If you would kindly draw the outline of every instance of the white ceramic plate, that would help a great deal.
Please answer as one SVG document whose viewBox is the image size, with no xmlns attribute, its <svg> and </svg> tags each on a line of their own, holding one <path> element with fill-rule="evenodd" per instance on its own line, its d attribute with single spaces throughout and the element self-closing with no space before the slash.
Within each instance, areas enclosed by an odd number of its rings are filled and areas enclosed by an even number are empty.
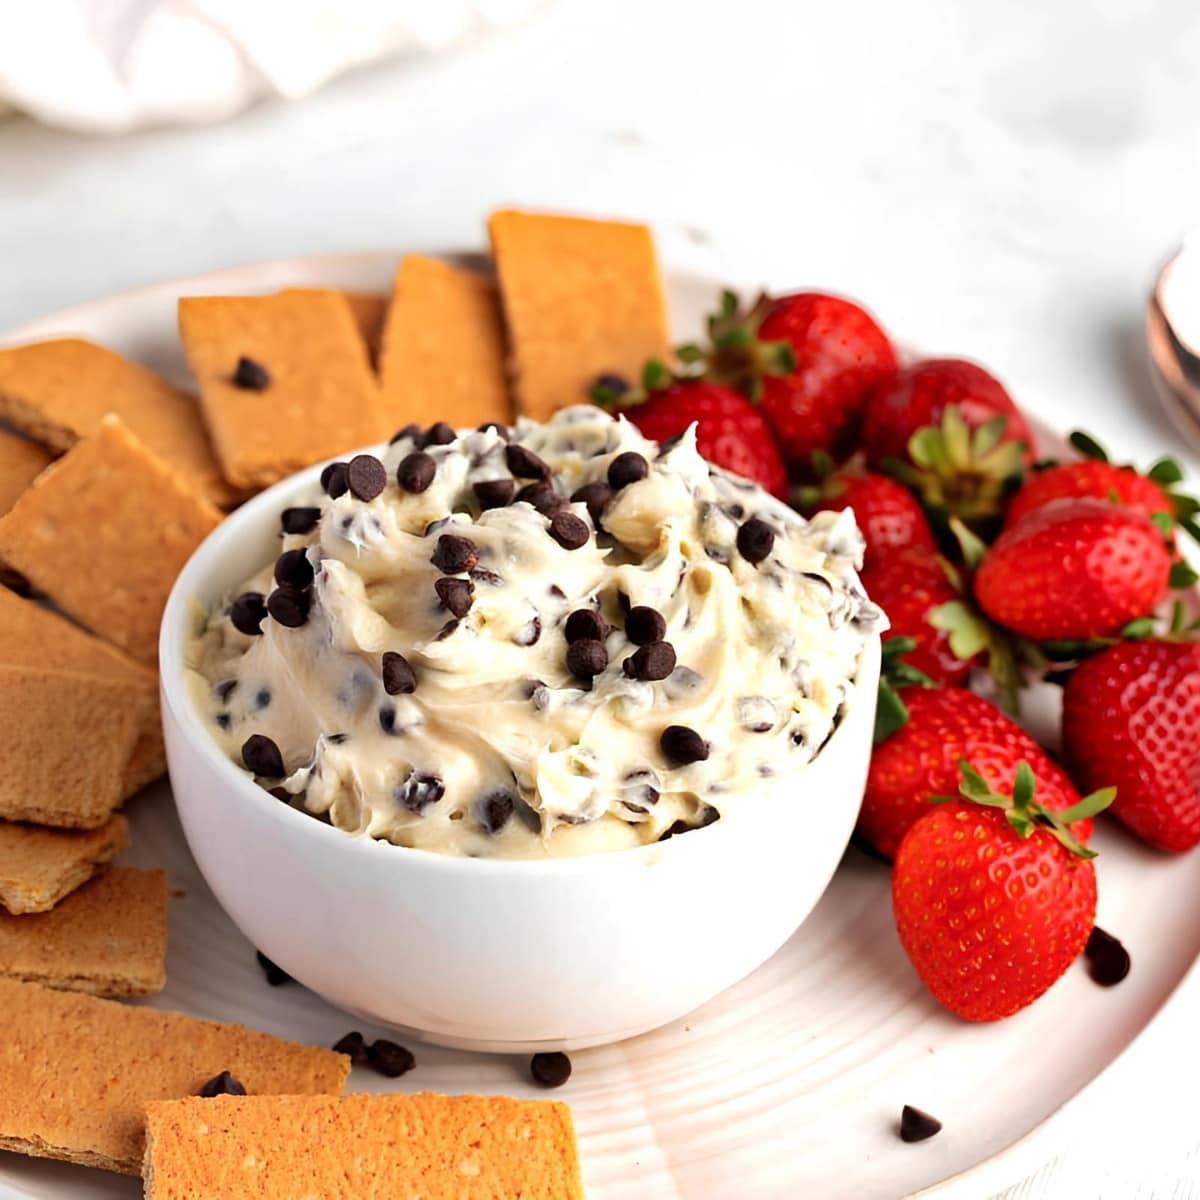
<svg viewBox="0 0 1200 1200">
<path fill-rule="evenodd" d="M 852 850 L 814 914 L 782 951 L 745 981 L 689 1017 L 631 1042 L 575 1053 L 573 1079 L 555 1095 L 572 1105 L 590 1199 L 772 1200 L 800 1196 L 890 1200 L 905 1193 L 979 1200 L 1049 1157 L 1083 1088 L 1104 1088 L 1099 1077 L 1163 1008 L 1189 971 L 1187 994 L 1197 993 L 1200 924 L 1170 915 L 1200 912 L 1200 854 L 1168 860 L 1141 847 L 1109 822 L 1098 829 L 1099 923 L 1125 940 L 1135 963 L 1129 979 L 1111 991 L 1097 988 L 1079 963 L 1034 1007 L 996 1026 L 971 1026 L 946 1014 L 925 994 L 901 951 L 891 921 L 887 869 Z M 134 843 L 122 862 L 168 868 L 172 885 L 167 989 L 150 1003 L 328 1046 L 357 1023 L 294 985 L 271 989 L 255 963 L 254 952 L 213 900 L 186 850 L 166 784 L 158 784 L 130 804 Z M 398 253 L 296 259 L 236 269 L 150 287 L 55 314 L 4 336 L 5 343 L 73 332 L 89 336 L 181 380 L 186 377 L 175 331 L 175 300 L 180 294 L 265 291 L 294 283 L 387 290 Z M 361 1069 L 352 1073 L 351 1090 L 441 1090 L 546 1095 L 526 1083 L 525 1061 L 416 1046 L 418 1068 L 393 1085 Z M 139 1181 L 0 1153 L 0 1197 L 137 1197 Z M 711 282 L 675 276 L 668 280 L 673 318 L 680 334 L 692 334 L 717 291 Z M 923 1107 L 946 1121 L 942 1135 L 916 1146 L 901 1144 L 894 1127 L 902 1103 Z M 659 914 L 664 939 L 686 912 Z"/>
</svg>

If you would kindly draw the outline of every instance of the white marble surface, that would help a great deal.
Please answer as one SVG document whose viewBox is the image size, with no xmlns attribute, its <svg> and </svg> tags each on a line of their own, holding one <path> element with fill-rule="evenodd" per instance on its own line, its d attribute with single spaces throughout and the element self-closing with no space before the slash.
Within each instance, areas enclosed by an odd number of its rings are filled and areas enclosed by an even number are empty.
<svg viewBox="0 0 1200 1200">
<path fill-rule="evenodd" d="M 1188 0 L 1012 0 L 1004 6 L 923 0 L 812 5 L 744 0 L 735 5 L 563 0 L 535 25 L 440 58 L 413 57 L 343 80 L 299 106 L 267 104 L 224 126 L 92 141 L 14 120 L 0 123 L 0 328 L 128 286 L 242 261 L 323 250 L 478 244 L 483 214 L 501 201 L 642 217 L 654 222 L 665 260 L 746 284 L 829 286 L 866 301 L 901 340 L 980 359 L 1004 377 L 1019 401 L 1060 425 L 1084 423 L 1122 455 L 1145 461 L 1176 440 L 1155 406 L 1143 365 L 1142 304 L 1156 260 L 1200 214 L 1200 10 Z M 1182 1200 L 1200 1195 L 1200 1161 L 1189 1078 L 1200 1065 L 1200 1041 L 1180 1018 L 1139 1046 L 1061 1156 L 1004 1197 Z"/>
</svg>

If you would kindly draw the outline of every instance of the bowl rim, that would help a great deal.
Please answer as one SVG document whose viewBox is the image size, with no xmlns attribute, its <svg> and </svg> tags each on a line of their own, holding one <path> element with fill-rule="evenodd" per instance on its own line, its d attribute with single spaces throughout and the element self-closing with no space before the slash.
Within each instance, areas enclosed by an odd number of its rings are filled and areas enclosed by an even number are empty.
<svg viewBox="0 0 1200 1200">
<path fill-rule="evenodd" d="M 219 573 L 226 546 L 245 534 L 244 526 L 260 522 L 266 509 L 278 515 L 296 494 L 318 485 L 321 472 L 331 462 L 347 460 L 358 453 L 381 454 L 388 444 L 380 443 L 317 462 L 278 481 L 228 514 L 192 552 L 171 588 L 161 621 L 158 646 L 160 694 L 164 710 L 168 710 L 178 731 L 198 753 L 205 767 L 214 772 L 216 782 L 252 803 L 306 839 L 328 838 L 327 846 L 353 847 L 348 853 L 404 853 L 401 862 L 422 864 L 432 870 L 554 876 L 628 867 L 632 864 L 651 865 L 666 856 L 691 853 L 680 846 L 698 846 L 697 838 L 704 835 L 710 844 L 730 823 L 721 820 L 678 837 L 615 850 L 545 858 L 470 857 L 398 845 L 383 839 L 351 834 L 273 798 L 221 751 L 204 724 L 184 684 L 185 652 L 198 600 L 198 581 Z M 852 682 L 851 704 L 862 698 L 864 678 L 875 676 L 882 638 L 877 634 L 867 637 Z M 843 741 L 849 721 L 840 722 L 815 757 L 798 769 L 795 779 Z"/>
</svg>

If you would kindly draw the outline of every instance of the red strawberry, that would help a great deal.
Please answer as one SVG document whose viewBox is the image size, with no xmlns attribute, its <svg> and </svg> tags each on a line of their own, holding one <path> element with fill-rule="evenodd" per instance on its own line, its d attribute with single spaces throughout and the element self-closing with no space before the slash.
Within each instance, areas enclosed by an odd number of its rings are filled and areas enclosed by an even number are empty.
<svg viewBox="0 0 1200 1200">
<path fill-rule="evenodd" d="M 760 409 L 731 389 L 701 380 L 677 380 L 647 391 L 645 399 L 622 408 L 622 412 L 647 438 L 661 442 L 683 433 L 693 422 L 697 423 L 697 449 L 706 460 L 753 481 L 776 496 L 786 498 L 787 475 L 769 427 Z M 658 378 L 669 379 L 664 368 L 660 377 L 650 368 L 647 383 Z"/>
<path fill-rule="evenodd" d="M 1148 518 L 1158 512 L 1173 518 L 1172 506 L 1159 486 L 1130 467 L 1123 467 L 1097 460 L 1082 460 L 1057 464 L 1032 474 L 1010 500 L 1005 513 L 1005 528 L 1009 528 L 1026 515 L 1052 501 L 1088 497 L 1117 503 L 1133 512 Z"/>
<path fill-rule="evenodd" d="M 805 514 L 823 510 L 840 511 L 851 507 L 866 543 L 865 563 L 869 568 L 886 555 L 901 549 L 920 547 L 932 553 L 935 549 L 934 539 L 920 506 L 904 487 L 888 477 L 853 466 L 828 475 L 818 486 L 802 489 L 797 497 L 798 506 Z"/>
<path fill-rule="evenodd" d="M 1055 816 L 1034 800 L 1035 778 L 1027 763 L 1021 763 L 1014 780 L 1011 799 L 996 793 L 964 763 L 962 792 L 967 802 L 953 801 L 929 809 L 910 829 L 897 851 L 892 880 L 893 912 L 900 941 L 918 974 L 938 1003 L 968 1021 L 990 1021 L 1004 1018 L 1031 1004 L 1060 978 L 1083 949 L 1095 923 L 1096 883 L 1090 852 L 1078 845 Z M 1080 811 L 1095 812 L 1112 798 L 1109 792 L 1080 801 Z"/>
<path fill-rule="evenodd" d="M 969 430 L 976 430 L 1000 415 L 1006 422 L 1000 441 L 1024 441 L 1028 458 L 1032 458 L 1033 439 L 1023 417 L 1001 383 L 977 364 L 957 359 L 921 360 L 905 369 L 892 379 L 875 387 L 866 401 L 862 425 L 862 445 L 872 463 L 878 465 L 890 458 L 902 460 L 907 458 L 910 439 L 921 428 L 940 425 L 945 408 L 955 406 Z"/>
<path fill-rule="evenodd" d="M 974 592 L 979 605 L 992 620 L 1035 641 L 1085 640 L 1113 635 L 1131 620 L 1148 615 L 1167 591 L 1172 562 L 1161 532 L 1146 518 L 1100 499 L 1056 500 L 1029 513 L 998 538 L 984 556 L 974 576 Z"/>
<path fill-rule="evenodd" d="M 1073 775 L 1080 785 L 1090 787 L 1099 779 L 1118 788 L 1112 812 L 1140 838 L 1158 849 L 1179 852 L 1200 844 L 1200 645 L 1192 642 L 1136 641 L 1120 643 L 1084 660 L 1069 677 L 1064 692 L 1063 721 L 1064 752 Z"/>
<path fill-rule="evenodd" d="M 908 829 L 927 811 L 932 797 L 954 793 L 959 783 L 959 760 L 966 758 L 994 789 L 1002 792 L 1012 788 L 1019 762 L 1030 762 L 1038 779 L 1041 801 L 1052 812 L 1070 808 L 1080 800 L 1069 778 L 1022 728 L 989 702 L 965 689 L 953 687 L 933 688 L 905 687 L 898 692 L 907 710 L 907 721 L 874 747 L 857 831 L 882 855 L 892 858 Z M 1073 825 L 1072 832 L 1080 842 L 1088 841 L 1093 823 L 1086 819 Z"/>
</svg>

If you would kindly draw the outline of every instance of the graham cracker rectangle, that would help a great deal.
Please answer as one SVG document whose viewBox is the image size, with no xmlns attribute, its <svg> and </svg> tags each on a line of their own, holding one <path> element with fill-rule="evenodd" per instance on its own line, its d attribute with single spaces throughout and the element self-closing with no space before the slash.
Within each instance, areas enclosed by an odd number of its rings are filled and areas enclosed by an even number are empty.
<svg viewBox="0 0 1200 1200">
<path fill-rule="evenodd" d="M 112 997 L 146 996 L 161 991 L 166 982 L 165 957 L 167 942 L 167 883 L 165 871 L 114 867 L 90 879 L 47 912 L 18 916 L 0 912 L 0 976 L 54 988 Z"/>
<path fill-rule="evenodd" d="M 0 665 L 0 723 L 5 743 L 3 768 L 0 772 L 0 818 L 60 827 L 90 829 L 103 825 L 122 801 L 125 769 L 152 705 L 152 698 L 137 684 L 48 668 Z"/>
<path fill-rule="evenodd" d="M 382 440 L 388 434 L 366 348 L 345 296 L 336 290 L 295 289 L 272 295 L 183 297 L 179 303 L 179 326 L 189 361 L 200 388 L 202 406 L 226 477 L 240 487 L 264 487 L 310 463 Z M 246 358 L 253 366 L 248 387 L 237 384 L 239 362 Z"/>
<path fill-rule="evenodd" d="M 369 360 L 373 368 L 377 367 L 384 321 L 388 305 L 388 297 L 381 293 L 341 289 L 340 294 L 344 297 L 360 336 L 367 349 Z M 321 294 L 325 289 L 289 288 L 283 290 L 282 294 L 305 294 L 315 291 Z"/>
<path fill-rule="evenodd" d="M 52 457 L 43 447 L 27 438 L 0 429 L 0 514 L 7 512 L 38 475 L 52 461 Z"/>
<path fill-rule="evenodd" d="M 0 1148 L 135 1175 L 141 1173 L 147 1103 L 193 1096 L 206 1081 L 228 1069 L 252 1095 L 340 1093 L 349 1070 L 348 1056 L 301 1045 L 241 1027 L 9 980 L 0 980 L 0 1010 L 4 1015 L 4 1035 L 0 1040 Z"/>
<path fill-rule="evenodd" d="M 391 427 L 399 428 L 411 422 L 425 426 L 442 419 L 455 428 L 472 427 L 491 421 L 509 425 L 514 417 L 505 375 L 505 347 L 499 299 L 495 284 L 479 275 L 432 258 L 409 254 L 401 261 L 384 327 L 380 370 L 382 395 Z"/>
<path fill-rule="evenodd" d="M 582 1200 L 583 1192 L 570 1109 L 561 1102 L 520 1100 L 501 1096 L 450 1096 L 421 1093 L 409 1095 L 352 1094 L 344 1097 L 252 1096 L 148 1103 L 148 1142 L 144 1172 L 147 1200 L 289 1200 L 352 1197 L 356 1200 L 516 1200 Z"/>
<path fill-rule="evenodd" d="M 45 341 L 0 350 L 0 418 L 57 453 L 66 451 L 82 438 L 95 434 L 104 415 L 114 413 L 149 449 L 174 468 L 214 503 L 223 506 L 236 500 L 236 494 L 223 479 L 195 398 L 177 389 L 154 372 L 95 343 L 77 337 Z"/>
<path fill-rule="evenodd" d="M 0 822 L 0 903 L 10 914 L 19 915 L 46 912 L 104 868 L 129 843 L 128 826 L 123 815 L 115 814 L 95 830 L 65 830 L 12 822 Z"/>
<path fill-rule="evenodd" d="M 511 346 L 518 412 L 544 421 L 557 409 L 587 400 L 589 388 L 599 373 L 615 373 L 636 383 L 648 358 L 664 358 L 668 351 L 668 330 L 663 290 L 651 232 L 643 225 L 499 210 L 488 222 Z"/>
<path fill-rule="evenodd" d="M 183 479 L 145 448 L 116 418 L 105 417 L 94 435 L 84 439 L 37 479 L 0 522 L 0 559 L 23 575 L 74 618 L 145 664 L 156 664 L 160 618 L 175 577 L 196 546 L 221 519 L 221 514 L 198 495 Z"/>
</svg>

